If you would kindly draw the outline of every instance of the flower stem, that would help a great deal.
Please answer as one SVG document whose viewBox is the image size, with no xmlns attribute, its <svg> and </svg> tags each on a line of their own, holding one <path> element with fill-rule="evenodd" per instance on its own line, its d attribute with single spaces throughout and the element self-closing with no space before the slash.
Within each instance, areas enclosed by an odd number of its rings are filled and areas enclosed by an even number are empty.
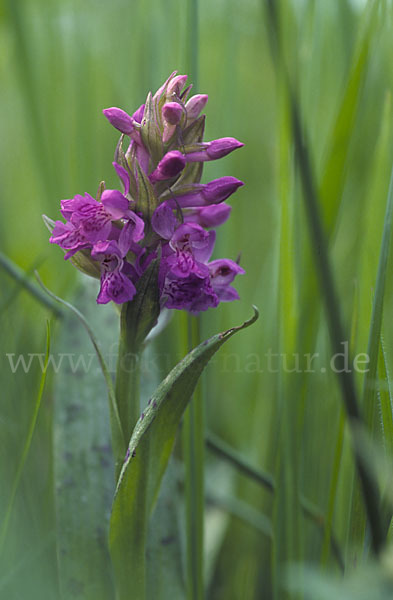
<svg viewBox="0 0 393 600">
<path fill-rule="evenodd" d="M 130 333 L 125 316 L 125 311 L 122 311 L 120 326 L 120 332 L 119 347 L 116 376 L 116 386 L 115 390 L 119 416 L 124 437 L 127 445 L 140 414 L 140 368 L 141 348 L 135 346 L 135 337 Z"/>
<path fill-rule="evenodd" d="M 187 542 L 187 560 L 188 590 L 187 595 L 190 600 L 202 600 L 204 596 L 203 569 L 204 511 L 204 408 L 201 384 L 199 383 L 184 417 L 183 436 L 183 448 L 185 467 L 186 518 Z M 188 316 L 187 326 L 188 334 L 188 350 L 200 344 L 200 327 L 199 318 Z"/>
</svg>

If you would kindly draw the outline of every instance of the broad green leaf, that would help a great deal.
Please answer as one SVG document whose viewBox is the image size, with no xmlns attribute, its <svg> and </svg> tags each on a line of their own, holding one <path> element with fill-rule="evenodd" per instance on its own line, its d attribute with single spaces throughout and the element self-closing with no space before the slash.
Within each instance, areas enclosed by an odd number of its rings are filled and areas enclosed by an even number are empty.
<svg viewBox="0 0 393 600">
<path fill-rule="evenodd" d="M 156 390 L 135 428 L 131 438 L 127 455 L 119 480 L 113 504 L 110 526 L 110 549 L 115 572 L 119 600 L 128 600 L 132 591 L 134 600 L 145 598 L 145 547 L 148 520 L 170 457 L 180 420 L 203 370 L 216 351 L 233 335 L 255 322 L 258 316 L 256 309 L 254 316 L 240 327 L 235 327 L 208 339 L 193 350 L 173 369 Z"/>
<path fill-rule="evenodd" d="M 153 511 L 149 525 L 146 554 L 147 558 L 147 598 L 154 598 L 154 600 L 183 600 L 186 596 L 182 551 L 184 543 L 182 537 L 179 506 L 181 508 L 182 498 L 179 492 L 179 483 L 176 465 L 171 459 L 164 475 L 158 499 Z"/>
<path fill-rule="evenodd" d="M 61 599 L 78 598 L 89 600 L 110 600 L 114 595 L 107 537 L 111 499 L 114 487 L 114 473 L 108 410 L 106 398 L 108 391 L 102 368 L 88 336 L 73 312 L 65 314 L 63 325 L 54 356 L 57 361 L 64 355 L 62 362 L 57 362 L 54 392 L 55 403 L 54 418 L 54 438 L 57 536 L 59 572 Z M 111 306 L 99 306 L 95 304 L 93 289 L 85 287 L 77 299 L 78 305 L 89 311 L 89 316 L 96 324 L 97 332 L 105 354 L 110 362 L 109 369 L 113 371 L 118 329 L 118 317 Z"/>
</svg>

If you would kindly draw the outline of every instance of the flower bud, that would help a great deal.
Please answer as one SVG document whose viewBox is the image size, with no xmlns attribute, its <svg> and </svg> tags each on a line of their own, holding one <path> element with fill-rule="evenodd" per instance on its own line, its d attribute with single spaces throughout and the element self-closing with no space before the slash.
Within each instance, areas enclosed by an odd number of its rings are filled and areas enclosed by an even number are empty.
<svg viewBox="0 0 393 600">
<path fill-rule="evenodd" d="M 133 113 L 132 118 L 133 120 L 140 124 L 142 121 L 145 109 L 145 104 L 143 104 Z"/>
<path fill-rule="evenodd" d="M 111 124 L 113 126 L 121 132 L 127 135 L 131 135 L 134 130 L 133 120 L 126 112 L 121 109 L 115 107 L 111 107 L 102 111 L 105 116 Z"/>
<path fill-rule="evenodd" d="M 151 182 L 155 182 L 168 179 L 175 177 L 182 171 L 186 164 L 185 156 L 180 152 L 175 150 L 167 153 L 159 163 L 154 171 L 150 176 Z"/>
<path fill-rule="evenodd" d="M 224 137 L 210 142 L 207 149 L 207 154 L 211 160 L 222 158 L 231 152 L 245 145 L 233 137 Z"/>
<path fill-rule="evenodd" d="M 231 195 L 240 187 L 244 185 L 244 183 L 236 178 L 231 176 L 225 176 L 212 181 L 206 184 L 203 191 L 203 194 L 209 204 L 217 204 L 224 201 Z"/>
<path fill-rule="evenodd" d="M 167 97 L 169 97 L 173 94 L 179 95 L 187 80 L 187 75 L 179 75 L 175 77 L 168 83 L 167 92 Z"/>
<path fill-rule="evenodd" d="M 184 216 L 186 222 L 194 222 L 206 228 L 215 228 L 227 221 L 229 217 L 232 207 L 224 202 L 218 204 L 214 204 L 204 207 L 189 209 Z"/>
<path fill-rule="evenodd" d="M 162 111 L 162 115 L 164 120 L 171 125 L 177 125 L 180 121 L 183 113 L 183 109 L 181 105 L 177 102 L 168 102 L 163 106 Z"/>
<path fill-rule="evenodd" d="M 204 108 L 208 100 L 208 95 L 204 94 L 198 94 L 191 97 L 187 102 L 185 107 L 187 112 L 187 116 L 188 120 L 196 119 Z"/>
<path fill-rule="evenodd" d="M 211 160 L 215 160 L 223 157 L 240 147 L 245 145 L 234 138 L 227 137 L 218 139 L 211 142 L 190 145 L 189 147 L 185 146 L 184 150 L 186 155 L 187 162 L 203 162 Z"/>
</svg>

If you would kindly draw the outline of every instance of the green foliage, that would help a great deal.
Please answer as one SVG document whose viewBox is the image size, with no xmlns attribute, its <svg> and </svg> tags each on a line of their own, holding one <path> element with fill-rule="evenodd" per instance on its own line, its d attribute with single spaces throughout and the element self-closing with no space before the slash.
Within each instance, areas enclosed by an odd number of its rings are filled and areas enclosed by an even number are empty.
<svg viewBox="0 0 393 600">
<path fill-rule="evenodd" d="M 112 509 L 110 529 L 110 549 L 115 571 L 119 600 L 126 600 L 132 592 L 136 600 L 145 598 L 145 548 L 148 520 L 158 493 L 160 484 L 171 454 L 180 420 L 196 386 L 197 381 L 208 362 L 221 346 L 235 334 L 255 322 L 259 314 L 255 311 L 254 317 L 239 327 L 235 327 L 210 338 L 191 351 L 167 376 L 154 393 L 136 425 L 129 444 L 127 456 L 120 474 Z M 133 573 L 130 578 L 130 565 Z"/>
<path fill-rule="evenodd" d="M 300 109 L 301 124 L 305 134 L 340 313 L 352 357 L 373 350 L 372 371 L 352 373 L 358 399 L 363 388 L 373 424 L 371 438 L 382 443 L 388 466 L 392 459 L 393 292 L 388 239 L 384 235 L 383 304 L 377 277 L 383 229 L 390 230 L 384 215 L 393 157 L 392 96 L 393 7 L 390 0 L 363 0 L 237 2 L 116 0 L 112 3 L 68 0 L 6 0 L 0 9 L 0 252 L 0 522 L 8 512 L 12 489 L 16 489 L 0 570 L 0 600 L 58 600 L 59 590 L 87 600 L 114 595 L 105 536 L 115 478 L 104 451 L 90 451 L 110 444 L 107 383 L 100 373 L 70 375 L 50 367 L 33 436 L 29 442 L 42 372 L 35 357 L 28 372 L 10 367 L 19 355 L 43 354 L 45 321 L 60 309 L 62 316 L 51 330 L 53 351 L 95 353 L 90 340 L 74 316 L 42 294 L 31 276 L 37 265 L 44 283 L 59 296 L 77 304 L 97 335 L 103 355 L 118 336 L 118 318 L 93 302 L 98 283 L 79 274 L 49 242 L 40 214 L 59 219 L 59 200 L 87 191 L 94 196 L 102 178 L 110 188 L 118 184 L 111 163 L 116 134 L 101 115 L 103 107 L 119 106 L 131 112 L 174 71 L 198 73 L 197 92 L 208 93 L 206 139 L 233 135 L 245 143 L 243 150 L 205 168 L 203 182 L 230 173 L 247 183 L 233 199 L 231 219 L 221 228 L 214 258 L 240 256 L 247 273 L 238 283 L 241 300 L 202 315 L 202 339 L 236 321 L 252 303 L 261 307 L 261 320 L 241 336 L 227 342 L 207 367 L 204 388 L 207 427 L 239 461 L 224 460 L 222 455 L 206 453 L 205 558 L 206 598 L 213 600 L 275 598 L 376 597 L 385 584 L 391 596 L 387 563 L 365 566 L 370 538 L 364 533 L 365 513 L 336 375 L 329 366 L 332 355 L 315 260 L 321 248 L 310 240 L 294 158 L 294 141 L 283 69 L 272 62 L 267 4 L 280 15 L 283 48 Z M 180 448 L 176 448 L 150 521 L 147 560 L 147 598 L 185 598 L 184 481 Z M 176 316 L 140 359 L 142 407 L 159 382 L 183 356 L 184 323 Z M 385 525 L 390 519 L 390 486 L 379 478 Z M 284 585 L 285 562 L 301 563 L 296 584 Z M 355 563 L 361 567 L 338 581 L 329 573 L 340 569 L 337 556 L 342 556 L 347 573 Z M 16 488 L 14 482 L 25 447 L 30 448 Z M 68 403 L 79 406 L 77 417 L 65 423 Z M 274 483 L 275 493 L 257 479 L 267 474 Z M 317 507 L 312 520 L 305 509 L 305 499 Z M 316 353 L 310 370 L 304 355 Z M 72 477 L 78 481 L 76 487 L 64 485 Z M 119 442 L 118 461 L 126 451 Z M 66 552 L 57 553 L 56 540 Z M 147 187 L 145 210 L 150 211 Z"/>
</svg>

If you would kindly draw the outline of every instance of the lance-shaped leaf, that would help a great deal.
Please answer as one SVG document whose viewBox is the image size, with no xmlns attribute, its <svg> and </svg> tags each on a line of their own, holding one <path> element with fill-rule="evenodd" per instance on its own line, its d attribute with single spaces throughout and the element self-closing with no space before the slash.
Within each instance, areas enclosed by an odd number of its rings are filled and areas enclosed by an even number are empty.
<svg viewBox="0 0 393 600">
<path fill-rule="evenodd" d="M 81 598 L 100 600 L 113 600 L 114 594 L 107 540 L 107 534 L 114 475 L 113 460 L 110 438 L 110 421 L 113 421 L 106 404 L 106 394 L 113 395 L 107 370 L 95 354 L 92 344 L 97 345 L 95 337 L 91 341 L 73 313 L 67 312 L 64 317 L 64 323 L 56 346 L 57 368 L 54 389 L 54 477 L 56 509 L 58 564 L 60 599 Z M 78 304 L 89 310 L 89 318 L 96 323 L 99 340 L 106 352 L 115 353 L 118 316 L 109 306 L 100 306 L 94 303 L 94 287 L 85 287 L 78 298 Z M 116 434 L 116 424 L 112 422 L 112 429 L 119 441 L 114 440 L 114 450 L 117 455 L 121 434 Z M 111 371 L 114 367 L 113 356 L 109 357 Z"/>
<path fill-rule="evenodd" d="M 215 352 L 233 335 L 255 322 L 259 313 L 254 309 L 256 314 L 242 325 L 218 334 L 205 341 L 193 350 L 173 369 L 156 390 L 136 425 L 129 446 L 126 459 L 121 472 L 113 504 L 110 526 L 110 549 L 116 576 L 116 582 L 119 600 L 128 600 L 131 593 L 134 600 L 143 599 L 145 594 L 145 550 L 147 525 L 174 443 L 177 429 L 184 411 L 191 397 L 201 373 Z"/>
</svg>

